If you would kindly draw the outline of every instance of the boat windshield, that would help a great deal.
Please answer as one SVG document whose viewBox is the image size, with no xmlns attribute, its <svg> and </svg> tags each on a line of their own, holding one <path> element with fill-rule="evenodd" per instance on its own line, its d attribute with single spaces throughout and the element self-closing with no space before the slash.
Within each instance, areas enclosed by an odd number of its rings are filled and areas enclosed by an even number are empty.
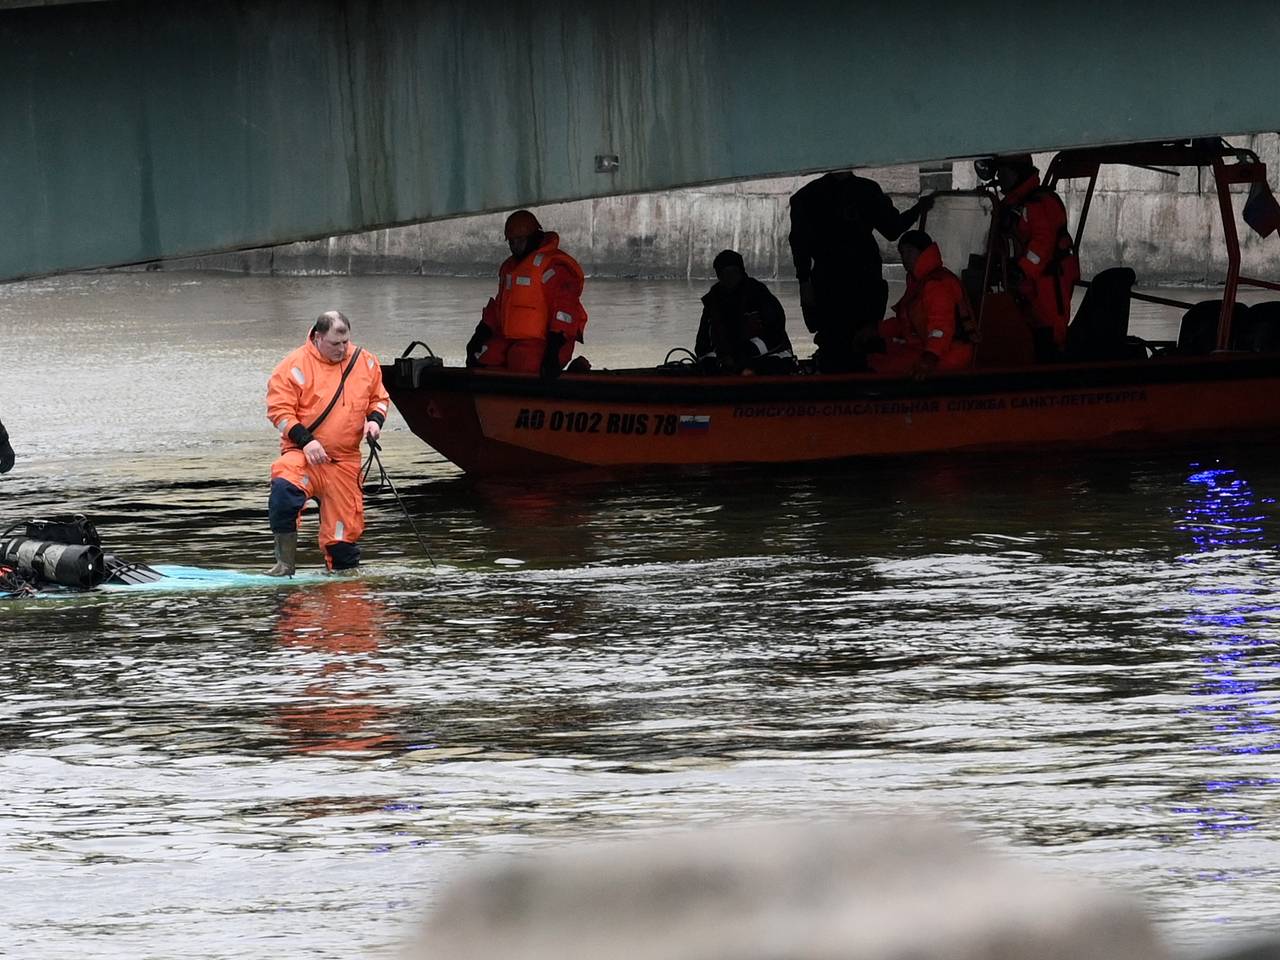
<svg viewBox="0 0 1280 960">
<path fill-rule="evenodd" d="M 995 203 L 989 193 L 976 191 L 938 193 L 934 195 L 934 202 L 925 219 L 923 226 L 940 248 L 944 264 L 957 274 L 968 267 L 973 256 L 982 257 L 986 255 Z"/>
</svg>

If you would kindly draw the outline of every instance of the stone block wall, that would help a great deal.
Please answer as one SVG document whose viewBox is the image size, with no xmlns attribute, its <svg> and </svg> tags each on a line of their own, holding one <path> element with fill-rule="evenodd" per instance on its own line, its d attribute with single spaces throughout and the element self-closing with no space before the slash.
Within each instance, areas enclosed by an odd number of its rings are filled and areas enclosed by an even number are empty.
<svg viewBox="0 0 1280 960">
<path fill-rule="evenodd" d="M 546 228 L 560 232 L 563 246 L 580 259 L 589 276 L 642 278 L 698 278 L 711 276 L 711 260 L 727 246 L 741 251 L 751 273 L 764 279 L 794 277 L 787 241 L 789 197 L 809 175 L 697 187 L 652 194 L 614 197 L 543 206 L 535 210 Z M 1166 282 L 1211 283 L 1221 279 L 1227 265 L 1216 198 L 1209 176 L 1185 167 L 1172 176 L 1149 170 L 1109 168 L 1099 180 L 1082 246 L 1085 276 L 1112 265 L 1133 266 L 1143 285 Z M 506 252 L 502 236 L 503 214 L 494 214 L 401 227 L 272 248 L 175 262 L 169 268 L 226 270 L 251 273 L 338 274 L 492 275 Z M 879 181 L 901 209 L 913 203 L 922 189 L 973 187 L 975 178 L 969 161 L 903 166 L 861 171 Z M 1260 238 L 1240 224 L 1245 273 L 1280 278 L 1280 237 Z M 1235 145 L 1254 149 L 1268 165 L 1273 184 L 1280 182 L 1280 135 L 1264 134 L 1229 138 Z M 1074 224 L 1088 185 L 1082 181 L 1064 185 L 1062 192 Z M 898 259 L 892 244 L 881 244 L 887 262 Z M 1237 187 L 1236 209 L 1243 205 L 1246 190 Z M 1035 158 L 1044 171 L 1051 154 Z"/>
</svg>

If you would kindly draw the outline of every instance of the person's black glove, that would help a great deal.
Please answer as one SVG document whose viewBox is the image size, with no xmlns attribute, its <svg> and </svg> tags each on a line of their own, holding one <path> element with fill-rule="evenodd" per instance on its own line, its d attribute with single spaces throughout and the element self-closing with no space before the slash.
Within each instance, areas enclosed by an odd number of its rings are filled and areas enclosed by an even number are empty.
<svg viewBox="0 0 1280 960">
<path fill-rule="evenodd" d="M 15 452 L 10 444 L 8 434 L 2 429 L 0 429 L 0 474 L 6 473 L 10 471 L 14 465 L 15 461 Z"/>
<path fill-rule="evenodd" d="M 558 376 L 562 369 L 560 358 L 560 352 L 566 341 L 562 333 L 556 332 L 550 334 L 547 338 L 545 351 L 541 366 L 541 375 L 546 378 L 553 378 Z"/>
<path fill-rule="evenodd" d="M 473 367 L 478 365 L 481 349 L 486 342 L 493 336 L 492 330 L 484 322 L 480 322 L 466 346 L 466 367 Z"/>
</svg>

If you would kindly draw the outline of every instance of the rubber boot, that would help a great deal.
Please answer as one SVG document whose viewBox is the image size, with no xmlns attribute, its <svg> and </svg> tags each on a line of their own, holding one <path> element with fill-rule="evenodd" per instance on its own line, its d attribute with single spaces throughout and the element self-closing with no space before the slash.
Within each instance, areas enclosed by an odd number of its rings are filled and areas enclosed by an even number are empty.
<svg viewBox="0 0 1280 960">
<path fill-rule="evenodd" d="M 274 551 L 276 563 L 266 574 L 270 576 L 289 577 L 295 574 L 298 534 L 294 532 L 274 534 Z"/>
</svg>

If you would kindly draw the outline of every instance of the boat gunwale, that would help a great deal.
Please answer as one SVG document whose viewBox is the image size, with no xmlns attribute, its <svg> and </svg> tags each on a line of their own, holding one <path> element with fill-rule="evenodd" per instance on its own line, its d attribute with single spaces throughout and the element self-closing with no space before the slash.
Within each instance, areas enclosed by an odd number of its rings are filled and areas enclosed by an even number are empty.
<svg viewBox="0 0 1280 960">
<path fill-rule="evenodd" d="M 959 372 L 917 380 L 873 374 L 791 374 L 776 376 L 713 376 L 602 371 L 563 375 L 555 379 L 493 371 L 477 371 L 464 368 L 421 367 L 414 387 L 398 381 L 394 365 L 384 366 L 384 377 L 391 395 L 419 392 L 465 393 L 480 396 L 523 396 L 547 400 L 607 403 L 650 403 L 698 405 L 785 401 L 919 399 L 932 397 L 1102 389 L 1117 389 L 1273 378 L 1280 379 L 1280 354 L 1232 353 L 1206 356 L 1156 358 L 1139 361 L 1116 361 L 1028 366 Z"/>
</svg>

